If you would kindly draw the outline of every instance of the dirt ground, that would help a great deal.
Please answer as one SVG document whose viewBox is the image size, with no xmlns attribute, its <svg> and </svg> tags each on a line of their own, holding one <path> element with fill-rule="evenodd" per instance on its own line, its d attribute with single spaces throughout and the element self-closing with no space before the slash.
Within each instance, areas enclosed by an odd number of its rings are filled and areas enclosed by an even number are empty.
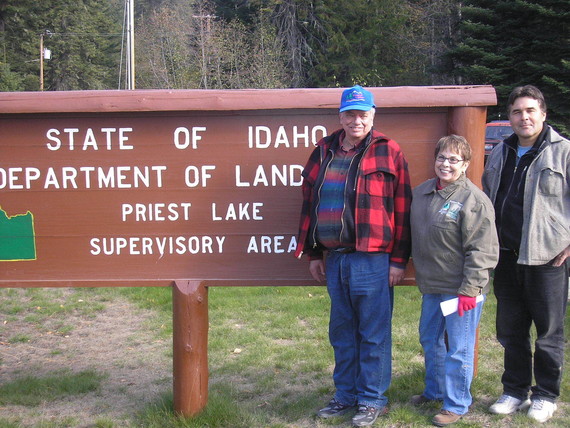
<svg viewBox="0 0 570 428">
<path fill-rule="evenodd" d="M 75 327 L 66 335 L 55 334 L 47 328 L 38 329 L 37 325 L 21 319 L 13 320 L 0 319 L 4 325 L 0 333 L 0 383 L 6 383 L 21 376 L 32 375 L 40 377 L 65 369 L 75 372 L 93 370 L 106 376 L 97 392 L 82 394 L 76 398 L 66 397 L 62 400 L 46 402 L 37 407 L 29 407 L 10 405 L 0 405 L 0 417 L 21 419 L 25 426 L 34 425 L 41 421 L 60 421 L 67 417 L 76 419 L 80 423 L 74 426 L 84 428 L 92 426 L 101 418 L 114 421 L 117 426 L 126 426 L 136 412 L 151 402 L 158 402 L 163 394 L 172 390 L 172 379 L 171 340 L 157 340 L 157 334 L 148 330 L 148 320 L 151 314 L 122 299 L 104 302 L 105 308 L 91 316 L 65 315 L 65 323 Z M 30 341 L 9 343 L 7 339 L 17 334 L 29 337 Z M 74 292 L 71 288 L 63 293 Z"/>
</svg>

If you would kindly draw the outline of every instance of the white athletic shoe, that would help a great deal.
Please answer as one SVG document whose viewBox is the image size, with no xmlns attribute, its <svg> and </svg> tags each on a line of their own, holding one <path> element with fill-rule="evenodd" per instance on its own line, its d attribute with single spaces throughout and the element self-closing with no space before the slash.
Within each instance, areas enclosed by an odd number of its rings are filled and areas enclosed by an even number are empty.
<svg viewBox="0 0 570 428">
<path fill-rule="evenodd" d="M 557 408 L 557 406 L 555 403 L 541 399 L 534 399 L 530 408 L 528 412 L 528 416 L 533 419 L 541 423 L 543 423 L 550 419 L 553 415 Z"/>
<path fill-rule="evenodd" d="M 490 406 L 489 410 L 491 413 L 504 415 L 511 414 L 518 411 L 523 410 L 527 408 L 531 405 L 531 401 L 529 399 L 523 400 L 518 399 L 509 395 L 503 394 L 494 404 Z"/>
</svg>

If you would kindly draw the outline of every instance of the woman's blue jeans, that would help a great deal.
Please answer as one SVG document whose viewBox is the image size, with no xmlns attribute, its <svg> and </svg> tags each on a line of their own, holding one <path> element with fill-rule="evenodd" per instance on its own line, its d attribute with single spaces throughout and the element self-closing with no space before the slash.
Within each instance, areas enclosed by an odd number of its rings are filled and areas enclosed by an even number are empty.
<svg viewBox="0 0 570 428">
<path fill-rule="evenodd" d="M 457 297 L 457 295 L 437 294 L 423 294 L 422 308 L 419 326 L 420 342 L 424 350 L 425 366 L 426 371 L 424 396 L 429 399 L 443 401 L 442 409 L 461 415 L 467 413 L 469 406 L 472 402 L 470 388 L 473 377 L 474 365 L 474 352 L 477 327 L 479 323 L 484 301 L 479 303 L 475 308 L 466 312 L 460 317 L 457 312 L 444 317 L 440 307 L 440 302 Z M 447 331 L 447 347 L 445 341 L 445 335 Z"/>
<path fill-rule="evenodd" d="M 342 403 L 365 405 L 380 408 L 387 404 L 387 399 L 384 394 L 391 382 L 391 325 L 393 302 L 393 290 L 389 285 L 389 255 L 385 253 L 369 253 L 357 252 L 345 254 L 329 251 L 326 262 L 327 289 L 331 299 L 331 307 L 329 329 L 329 339 L 334 350 L 335 362 L 333 377 L 336 389 L 335 398 Z"/>
</svg>

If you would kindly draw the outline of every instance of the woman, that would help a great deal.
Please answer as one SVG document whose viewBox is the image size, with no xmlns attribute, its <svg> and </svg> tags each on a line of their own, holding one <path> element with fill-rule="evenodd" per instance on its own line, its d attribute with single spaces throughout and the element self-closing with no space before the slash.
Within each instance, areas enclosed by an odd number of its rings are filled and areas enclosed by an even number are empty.
<svg viewBox="0 0 570 428">
<path fill-rule="evenodd" d="M 490 286 L 490 272 L 497 264 L 499 249 L 493 207 L 486 195 L 465 176 L 471 157 L 471 148 L 464 137 L 451 135 L 438 140 L 435 150 L 435 177 L 414 188 L 411 212 L 412 254 L 418 286 L 423 295 L 421 316 L 419 327 L 420 341 L 424 351 L 426 372 L 424 393 L 412 397 L 412 403 L 417 405 L 433 401 L 443 401 L 442 409 L 433 419 L 433 425 L 444 426 L 457 422 L 467 412 L 472 400 L 470 387 L 473 376 L 474 349 L 477 329 L 485 296 Z M 458 298 L 458 310 L 446 317 L 441 313 L 440 302 Z M 443 338 L 447 332 L 448 346 Z"/>
</svg>

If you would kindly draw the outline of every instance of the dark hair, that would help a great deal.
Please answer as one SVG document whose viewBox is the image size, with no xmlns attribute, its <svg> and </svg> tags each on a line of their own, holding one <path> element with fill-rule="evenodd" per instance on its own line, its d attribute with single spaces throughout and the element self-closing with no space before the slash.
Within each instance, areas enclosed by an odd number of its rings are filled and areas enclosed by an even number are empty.
<svg viewBox="0 0 570 428">
<path fill-rule="evenodd" d="M 546 102 L 543 94 L 539 89 L 532 85 L 526 85 L 517 87 L 510 93 L 507 104 L 507 113 L 510 114 L 510 110 L 516 99 L 523 97 L 528 97 L 537 100 L 539 104 L 540 108 L 542 112 L 546 113 L 547 109 Z"/>
<path fill-rule="evenodd" d="M 447 150 L 446 149 L 460 154 L 463 160 L 467 162 L 471 160 L 472 152 L 470 145 L 464 137 L 452 134 L 448 136 L 442 137 L 437 143 L 435 148 L 434 157 L 435 158 L 443 151 Z"/>
</svg>

